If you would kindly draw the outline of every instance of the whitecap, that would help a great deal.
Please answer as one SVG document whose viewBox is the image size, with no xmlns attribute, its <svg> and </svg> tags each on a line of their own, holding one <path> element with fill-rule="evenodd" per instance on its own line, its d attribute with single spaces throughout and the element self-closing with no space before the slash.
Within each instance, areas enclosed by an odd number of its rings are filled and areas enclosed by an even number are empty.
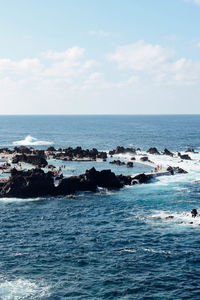
<svg viewBox="0 0 200 300">
<path fill-rule="evenodd" d="M 48 198 L 43 197 L 42 199 L 42 197 L 32 198 L 24 198 L 8 197 L 2 197 L 1 199 L 0 197 L 0 202 L 11 203 L 17 203 L 15 204 L 19 203 L 18 204 L 30 202 L 36 201 L 40 201 L 48 199 Z"/>
<path fill-rule="evenodd" d="M 50 141 L 46 141 L 38 140 L 38 139 L 33 137 L 29 135 L 27 136 L 26 136 L 24 140 L 14 141 L 13 144 L 14 145 L 32 146 L 35 145 L 35 146 L 38 145 L 49 145 L 54 144 L 54 143 Z"/>
<path fill-rule="evenodd" d="M 118 252 L 122 252 L 135 253 L 139 251 L 150 252 L 148 253 L 163 254 L 171 255 L 174 254 L 170 251 L 164 250 L 157 250 L 149 248 L 140 248 L 136 249 L 130 248 L 124 248 L 122 249 Z"/>
<path fill-rule="evenodd" d="M 190 225 L 191 226 L 195 226 L 199 227 L 200 225 L 200 216 L 198 216 L 195 218 L 192 217 L 191 213 L 187 212 L 173 212 L 161 211 L 157 211 L 155 214 L 151 215 L 151 220 L 154 220 L 168 223 L 169 224 L 179 225 L 186 226 Z M 173 216 L 173 218 L 171 217 L 168 216 Z M 198 212 L 198 209 L 197 210 Z"/>
<path fill-rule="evenodd" d="M 118 252 L 124 252 L 135 253 L 138 251 L 136 249 L 126 248 L 122 249 Z"/>
<path fill-rule="evenodd" d="M 13 300 L 13 299 L 17 300 L 28 299 L 37 299 L 47 296 L 45 297 L 50 296 L 49 289 L 49 287 L 44 284 L 44 285 L 40 282 L 39 286 L 34 282 L 24 279 L 20 279 L 11 281 L 6 280 L 0 283 L 0 299 L 9 300 Z"/>
<path fill-rule="evenodd" d="M 164 250 L 156 250 L 149 248 L 142 248 L 141 250 L 145 252 L 148 252 L 158 254 L 164 254 L 171 255 L 174 254 L 170 251 Z"/>
</svg>

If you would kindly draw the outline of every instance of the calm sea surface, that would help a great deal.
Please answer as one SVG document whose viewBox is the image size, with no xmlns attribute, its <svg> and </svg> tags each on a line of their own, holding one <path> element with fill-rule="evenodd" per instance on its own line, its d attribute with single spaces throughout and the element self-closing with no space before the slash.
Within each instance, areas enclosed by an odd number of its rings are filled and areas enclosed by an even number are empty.
<svg viewBox="0 0 200 300">
<path fill-rule="evenodd" d="M 197 164 L 196 171 L 184 176 L 164 177 L 150 184 L 134 186 L 117 191 L 108 191 L 102 190 L 98 193 L 81 193 L 71 197 L 25 199 L 0 199 L 0 299 L 99 299 L 200 299 L 200 219 L 191 224 L 191 218 L 187 214 L 194 208 L 200 209 L 200 184 L 194 183 L 200 176 L 200 169 Z M 55 147 L 81 146 L 85 148 L 97 148 L 101 150 L 109 150 L 121 145 L 128 147 L 140 147 L 143 151 L 155 145 L 161 152 L 165 147 L 172 151 L 183 150 L 189 147 L 200 152 L 200 115 L 192 116 L 0 116 L 0 146 L 13 147 L 13 142 L 19 141 L 23 144 L 46 149 L 53 142 Z M 108 162 L 66 162 L 66 175 L 79 174 L 94 166 L 99 170 L 111 167 Z M 148 166 L 136 165 L 132 170 L 122 167 L 112 166 L 113 172 L 127 174 L 151 170 Z M 174 220 L 165 220 L 167 215 L 174 215 Z"/>
</svg>

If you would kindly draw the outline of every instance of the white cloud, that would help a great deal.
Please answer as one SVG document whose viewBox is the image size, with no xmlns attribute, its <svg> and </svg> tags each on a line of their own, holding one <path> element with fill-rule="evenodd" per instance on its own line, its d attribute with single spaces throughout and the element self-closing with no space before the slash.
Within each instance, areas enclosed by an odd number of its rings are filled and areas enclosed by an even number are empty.
<svg viewBox="0 0 200 300">
<path fill-rule="evenodd" d="M 104 78 L 104 74 L 100 72 L 92 72 L 88 77 L 83 83 L 83 84 L 81 87 L 81 89 L 86 90 L 91 90 L 108 89 L 120 89 L 125 87 L 132 86 L 132 87 L 139 83 L 138 77 L 136 76 L 132 76 L 126 80 L 124 81 L 108 81 Z"/>
<path fill-rule="evenodd" d="M 93 113 L 99 112 L 98 108 L 102 108 L 101 112 L 105 112 L 105 107 L 110 106 L 110 112 L 115 107 L 117 112 L 130 112 L 125 107 L 124 103 L 132 105 L 132 101 L 136 104 L 135 109 L 137 110 L 138 102 L 145 103 L 146 99 L 158 99 L 158 97 L 165 97 L 165 103 L 168 103 L 168 96 L 176 100 L 178 93 L 181 93 L 181 98 L 193 94 L 195 98 L 200 85 L 200 61 L 195 61 L 182 57 L 177 57 L 174 52 L 170 49 L 165 48 L 160 45 L 149 44 L 144 41 L 139 41 L 133 44 L 117 47 L 112 53 L 108 55 L 108 60 L 113 64 L 106 62 L 99 64 L 94 60 L 87 57 L 85 49 L 77 47 L 70 48 L 63 52 L 53 51 L 49 51 L 37 58 L 26 58 L 19 60 L 14 60 L 7 58 L 0 58 L 0 102 L 2 108 L 1 113 L 28 113 L 36 112 L 45 113 L 66 113 L 87 112 L 88 108 Z M 142 103 L 140 112 L 141 114 L 143 107 Z M 164 109 L 161 104 L 160 111 Z M 116 107 L 117 102 L 120 108 Z"/>
<path fill-rule="evenodd" d="M 44 67 L 40 61 L 40 60 L 36 58 L 31 59 L 27 59 L 27 58 L 20 61 L 14 61 L 10 59 L 0 59 L 0 73 L 12 73 L 10 74 L 16 73 L 18 74 L 27 72 L 33 74 L 31 73 L 36 73 L 41 72 Z"/>
<path fill-rule="evenodd" d="M 141 80 L 147 79 L 147 80 L 157 84 L 170 84 L 181 85 L 179 84 L 193 85 L 200 81 L 199 73 L 200 71 L 200 61 L 195 62 L 191 60 L 183 58 L 176 59 L 173 51 L 169 49 L 161 47 L 160 45 L 154 45 L 146 43 L 143 41 L 139 41 L 135 43 L 128 45 L 118 47 L 114 52 L 108 55 L 108 59 L 117 63 L 119 69 L 130 70 L 134 73 L 140 76 Z"/>
<path fill-rule="evenodd" d="M 42 57 L 55 61 L 50 66 L 45 68 L 44 73 L 43 71 L 42 76 L 60 77 L 64 77 L 75 76 L 86 71 L 96 65 L 95 61 L 91 59 L 87 60 L 84 60 L 85 49 L 76 46 L 71 48 L 70 48 L 65 51 L 61 52 L 53 51 L 50 50 L 42 54 Z"/>
<path fill-rule="evenodd" d="M 5 58 L 0 59 L 0 76 L 4 77 L 9 75 L 10 79 L 17 76 L 22 78 L 25 76 L 26 79 L 30 77 L 40 78 L 50 77 L 54 78 L 71 77 L 76 77 L 90 69 L 97 64 L 95 60 L 89 59 L 84 58 L 85 49 L 78 47 L 72 47 L 63 52 L 49 51 L 43 53 L 42 58 L 26 58 L 22 60 L 18 61 Z M 46 58 L 50 59 L 50 63 L 45 61 Z"/>
<path fill-rule="evenodd" d="M 118 47 L 115 52 L 109 55 L 108 58 L 112 61 L 113 61 L 117 62 L 120 69 L 128 69 L 126 68 L 133 69 L 139 71 L 143 70 L 146 71 L 151 70 L 159 66 L 172 56 L 172 50 L 166 49 L 160 46 L 161 45 L 156 45 L 148 44 L 143 41 L 139 41 L 135 43 L 128 45 Z"/>
<path fill-rule="evenodd" d="M 60 52 L 49 50 L 47 52 L 43 53 L 42 54 L 43 57 L 48 59 L 59 60 L 68 60 L 73 61 L 79 59 L 84 56 L 85 49 L 76 46 L 71 48 L 70 48 L 65 51 L 61 52 Z"/>
<path fill-rule="evenodd" d="M 198 48 L 200 48 L 200 42 L 198 42 L 197 45 Z"/>
</svg>

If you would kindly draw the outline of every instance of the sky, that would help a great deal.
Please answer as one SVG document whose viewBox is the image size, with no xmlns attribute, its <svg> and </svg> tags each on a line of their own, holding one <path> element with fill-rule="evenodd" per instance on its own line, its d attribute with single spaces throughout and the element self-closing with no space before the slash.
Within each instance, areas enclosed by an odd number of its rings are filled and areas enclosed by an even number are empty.
<svg viewBox="0 0 200 300">
<path fill-rule="evenodd" d="M 0 114 L 200 114 L 200 0 L 48 0 L 0 0 Z"/>
</svg>

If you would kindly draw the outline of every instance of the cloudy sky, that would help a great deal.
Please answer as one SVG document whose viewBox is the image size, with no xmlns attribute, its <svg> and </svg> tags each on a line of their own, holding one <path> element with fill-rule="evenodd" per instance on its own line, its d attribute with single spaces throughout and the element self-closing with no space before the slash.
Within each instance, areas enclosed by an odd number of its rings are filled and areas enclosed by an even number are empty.
<svg viewBox="0 0 200 300">
<path fill-rule="evenodd" d="M 0 105 L 0 114 L 145 114 L 200 113 L 200 0 L 49 0 L 0 0 Z"/>
</svg>

